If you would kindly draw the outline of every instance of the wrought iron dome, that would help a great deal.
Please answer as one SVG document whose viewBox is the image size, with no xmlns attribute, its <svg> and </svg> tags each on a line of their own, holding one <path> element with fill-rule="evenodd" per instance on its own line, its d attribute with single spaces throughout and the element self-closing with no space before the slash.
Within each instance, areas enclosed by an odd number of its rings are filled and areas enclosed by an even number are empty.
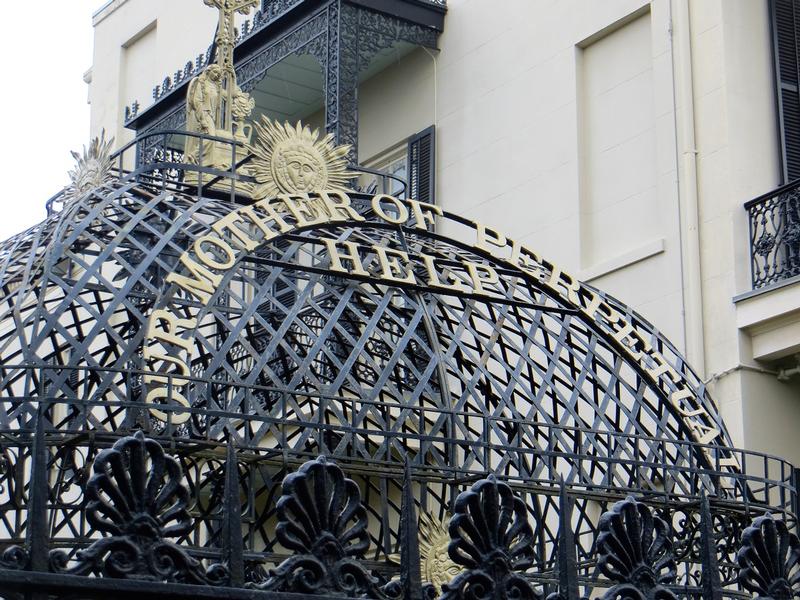
<svg viewBox="0 0 800 600">
<path fill-rule="evenodd" d="M 619 586 L 643 573 L 641 564 L 617 564 L 619 547 L 640 544 L 653 569 L 652 594 L 669 594 L 670 585 L 701 588 L 701 498 L 712 495 L 721 587 L 736 583 L 738 538 L 754 511 L 770 510 L 792 523 L 795 496 L 790 466 L 780 460 L 735 450 L 703 384 L 672 345 L 653 326 L 622 303 L 585 285 L 560 293 L 546 279 L 488 250 L 501 234 L 484 229 L 483 245 L 465 241 L 476 226 L 456 215 L 421 211 L 413 202 L 351 191 L 334 219 L 311 219 L 326 207 L 323 193 L 254 201 L 241 191 L 255 179 L 237 165 L 226 170 L 187 164 L 172 147 L 140 139 L 115 158 L 121 166 L 127 153 L 137 152 L 140 167 L 70 202 L 39 225 L 0 244 L 0 547 L 10 548 L 0 563 L 0 582 L 22 594 L 28 584 L 8 573 L 24 568 L 76 587 L 75 577 L 234 587 L 255 595 L 283 591 L 378 598 L 400 597 L 414 579 L 416 515 L 431 528 L 449 522 L 451 564 L 444 558 L 441 541 L 422 544 L 426 577 L 441 585 L 442 596 L 467 596 L 493 572 L 496 598 L 552 592 L 566 568 L 584 585 Z M 220 228 L 231 215 L 290 218 L 292 201 L 307 219 L 269 237 L 257 227 Z M 151 343 L 158 318 L 192 324 L 173 353 L 154 358 Z M 509 527 L 500 539 L 478 543 L 474 527 L 491 525 L 492 506 L 503 506 L 492 529 Z M 711 444 L 701 445 L 685 413 L 701 414 L 706 431 L 718 431 Z M 646 348 L 669 365 L 656 377 L 635 356 Z M 574 298 L 589 296 L 618 319 L 593 318 Z M 186 278 L 197 277 L 197 254 L 204 252 L 209 288 L 185 286 Z M 613 323 L 626 322 L 642 343 L 626 350 Z M 232 256 L 208 239 L 225 239 L 237 252 Z M 674 403 L 676 380 L 682 384 L 682 413 Z M 430 259 L 441 285 L 428 285 Z M 645 503 L 615 505 L 632 493 Z M 318 513 L 311 531 L 302 510 Z M 162 369 L 183 360 L 189 370 Z M 759 460 L 758 477 L 743 468 Z M 504 543 L 502 568 L 494 561 Z M 574 561 L 558 550 L 573 547 Z"/>
<path fill-rule="evenodd" d="M 368 2 L 270 3 L 292 31 L 261 46 L 241 44 L 236 65 L 234 14 L 250 12 L 258 0 L 204 0 L 220 14 L 214 47 L 187 83 L 185 105 L 151 107 L 144 133 L 113 156 L 99 139 L 79 159 L 71 188 L 50 200 L 45 222 L 0 244 L 0 600 L 140 598 L 281 600 L 314 596 L 402 600 L 523 600 L 745 598 L 750 594 L 784 600 L 800 594 L 800 542 L 795 534 L 795 470 L 783 460 L 733 449 L 716 406 L 680 353 L 647 321 L 617 300 L 583 284 L 498 232 L 427 204 L 377 193 L 384 175 L 346 164 L 355 153 L 357 67 L 395 39 L 433 46 L 443 18 L 443 0 L 404 3 Z M 287 52 L 316 55 L 325 73 L 327 136 L 298 125 L 248 120 L 256 104 L 247 91 Z M 186 130 L 166 130 L 166 123 L 186 123 Z"/>
</svg>

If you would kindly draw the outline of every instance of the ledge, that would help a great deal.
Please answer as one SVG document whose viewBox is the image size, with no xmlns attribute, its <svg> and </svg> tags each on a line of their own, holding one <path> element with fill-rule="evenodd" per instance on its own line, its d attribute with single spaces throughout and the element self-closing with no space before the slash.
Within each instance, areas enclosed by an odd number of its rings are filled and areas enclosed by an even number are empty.
<svg viewBox="0 0 800 600">
<path fill-rule="evenodd" d="M 665 238 L 659 238 L 639 247 L 602 262 L 583 270 L 580 274 L 579 279 L 585 282 L 589 282 L 616 271 L 664 252 L 665 250 Z"/>
<path fill-rule="evenodd" d="M 96 26 L 129 0 L 109 0 L 92 15 L 92 22 L 93 26 Z"/>
<path fill-rule="evenodd" d="M 735 304 L 748 299 L 772 292 L 785 287 L 790 286 L 796 283 L 800 283 L 800 275 L 798 275 L 770 285 L 739 294 L 733 297 L 733 301 Z"/>
<path fill-rule="evenodd" d="M 736 296 L 733 300 L 736 308 L 736 326 L 750 335 L 754 359 L 765 361 L 773 361 L 800 351 L 800 284 L 800 277 L 795 277 L 771 286 Z"/>
</svg>

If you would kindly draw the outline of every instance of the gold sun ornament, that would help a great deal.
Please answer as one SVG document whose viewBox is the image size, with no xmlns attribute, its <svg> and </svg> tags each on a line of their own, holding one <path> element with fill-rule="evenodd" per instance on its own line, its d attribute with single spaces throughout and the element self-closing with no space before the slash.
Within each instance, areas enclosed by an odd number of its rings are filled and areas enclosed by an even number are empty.
<svg viewBox="0 0 800 600">
<path fill-rule="evenodd" d="M 443 584 L 450 583 L 463 569 L 450 558 L 448 549 L 451 539 L 448 528 L 449 518 L 439 520 L 426 513 L 420 513 L 419 520 L 419 530 L 420 572 L 423 581 L 432 584 L 436 591 L 437 596 L 441 594 Z M 400 564 L 400 554 L 392 554 L 387 558 L 396 564 Z"/>
<path fill-rule="evenodd" d="M 72 150 L 71 154 L 76 162 L 74 169 L 68 172 L 70 183 L 62 195 L 62 202 L 67 202 L 79 198 L 92 190 L 112 182 L 117 178 L 113 169 L 112 151 L 115 139 L 105 140 L 105 130 L 102 130 L 101 135 L 92 139 L 88 148 L 84 146 L 82 155 Z"/>
<path fill-rule="evenodd" d="M 253 190 L 253 197 L 257 199 L 270 198 L 278 195 L 326 191 L 347 191 L 347 183 L 357 175 L 347 170 L 349 145 L 335 146 L 333 135 L 329 134 L 321 138 L 318 128 L 313 131 L 299 122 L 294 126 L 287 122 L 281 124 L 262 115 L 260 122 L 255 122 L 256 140 L 246 148 L 254 157 L 251 163 L 251 171 L 256 181 Z"/>
<path fill-rule="evenodd" d="M 419 519 L 420 569 L 423 580 L 432 584 L 440 594 L 443 585 L 449 582 L 463 570 L 449 557 L 448 548 L 451 539 L 448 528 L 448 521 L 436 519 L 427 514 L 421 513 Z"/>
</svg>

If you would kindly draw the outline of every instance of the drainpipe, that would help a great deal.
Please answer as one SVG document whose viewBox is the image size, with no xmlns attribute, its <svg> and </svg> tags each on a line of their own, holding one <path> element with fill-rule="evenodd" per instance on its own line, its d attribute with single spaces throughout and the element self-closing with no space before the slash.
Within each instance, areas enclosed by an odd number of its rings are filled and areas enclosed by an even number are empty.
<svg viewBox="0 0 800 600">
<path fill-rule="evenodd" d="M 691 30 L 689 8 L 689 0 L 671 0 L 670 5 L 671 37 L 674 89 L 676 104 L 676 129 L 678 144 L 679 225 L 681 248 L 681 263 L 684 318 L 683 323 L 687 358 L 692 367 L 704 378 L 705 371 L 704 328 L 699 223 L 697 168 L 697 152 L 695 140 L 695 114 L 693 92 Z"/>
<path fill-rule="evenodd" d="M 777 379 L 782 382 L 786 382 L 790 380 L 794 375 L 800 375 L 800 354 L 796 354 L 794 358 L 797 363 L 795 367 L 781 369 L 777 374 Z"/>
</svg>

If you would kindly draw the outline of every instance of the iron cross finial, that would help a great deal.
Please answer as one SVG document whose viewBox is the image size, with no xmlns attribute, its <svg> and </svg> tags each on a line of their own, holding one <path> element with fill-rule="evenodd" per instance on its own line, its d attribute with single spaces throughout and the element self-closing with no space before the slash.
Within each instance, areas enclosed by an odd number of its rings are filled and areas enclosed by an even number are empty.
<svg viewBox="0 0 800 600">
<path fill-rule="evenodd" d="M 233 57 L 236 40 L 234 17 L 235 13 L 248 14 L 251 8 L 257 6 L 259 0 L 204 0 L 205 5 L 219 10 L 219 22 L 215 40 L 216 52 L 216 63 L 222 71 L 222 78 L 221 83 L 224 99 L 220 105 L 217 126 L 224 129 L 230 126 L 232 118 L 232 108 L 235 92 L 237 88 Z"/>
<path fill-rule="evenodd" d="M 217 62 L 225 73 L 233 73 L 233 50 L 235 41 L 234 13 L 248 14 L 250 9 L 258 5 L 258 0 L 203 0 L 208 7 L 216 8 L 219 12 L 219 23 L 216 36 Z"/>
<path fill-rule="evenodd" d="M 258 0 L 204 0 L 204 3 L 208 6 L 217 8 L 222 11 L 239 12 L 243 14 L 247 14 L 251 8 L 258 4 Z"/>
</svg>

